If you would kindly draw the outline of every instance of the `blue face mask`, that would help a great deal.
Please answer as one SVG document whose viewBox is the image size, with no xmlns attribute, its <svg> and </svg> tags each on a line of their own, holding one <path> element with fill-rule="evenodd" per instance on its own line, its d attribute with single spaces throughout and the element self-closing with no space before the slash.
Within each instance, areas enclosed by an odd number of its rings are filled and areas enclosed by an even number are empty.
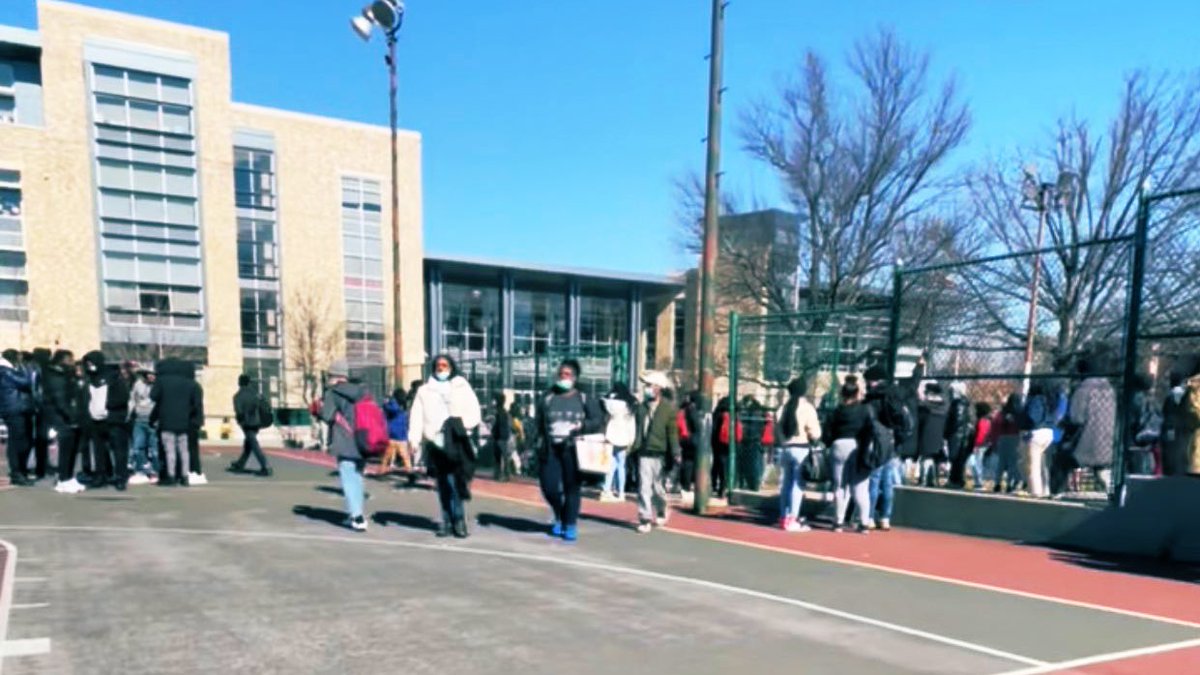
<svg viewBox="0 0 1200 675">
<path fill-rule="evenodd" d="M 436 372 L 434 375 L 437 380 L 443 382 L 447 381 L 450 377 L 450 372 Z"/>
<path fill-rule="evenodd" d="M 555 385 L 558 390 L 566 392 L 574 387 L 574 380 L 570 379 L 559 379 Z"/>
</svg>

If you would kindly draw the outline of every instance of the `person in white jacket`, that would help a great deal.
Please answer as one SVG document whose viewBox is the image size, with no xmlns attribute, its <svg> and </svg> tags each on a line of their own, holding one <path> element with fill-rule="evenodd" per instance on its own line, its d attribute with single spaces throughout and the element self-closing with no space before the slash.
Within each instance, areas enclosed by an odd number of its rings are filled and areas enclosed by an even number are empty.
<svg viewBox="0 0 1200 675">
<path fill-rule="evenodd" d="M 605 439 L 612 447 L 613 460 L 607 473 L 600 497 L 602 501 L 625 502 L 626 467 L 626 460 L 629 450 L 636 441 L 637 433 L 636 411 L 638 404 L 626 384 L 618 381 L 602 401 L 607 417 L 605 432 Z"/>
<path fill-rule="evenodd" d="M 468 536 L 463 499 L 469 488 L 460 469 L 461 461 L 454 458 L 452 445 L 454 440 L 449 433 L 452 421 L 457 419 L 467 434 L 472 433 L 481 423 L 482 417 L 478 399 L 469 382 L 460 374 L 453 359 L 445 355 L 438 355 L 433 361 L 431 377 L 417 390 L 410 413 L 409 428 L 409 447 L 423 447 L 436 479 L 442 515 L 442 521 L 437 534 L 440 538 L 453 535 L 462 539 Z"/>
</svg>

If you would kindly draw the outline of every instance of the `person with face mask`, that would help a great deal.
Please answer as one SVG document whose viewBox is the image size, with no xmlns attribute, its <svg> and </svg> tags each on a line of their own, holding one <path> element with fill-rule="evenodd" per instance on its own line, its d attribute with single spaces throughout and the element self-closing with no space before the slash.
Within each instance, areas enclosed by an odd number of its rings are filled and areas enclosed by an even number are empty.
<svg viewBox="0 0 1200 675">
<path fill-rule="evenodd" d="M 86 408 L 82 416 L 86 423 L 83 443 L 91 443 L 94 455 L 94 468 L 96 473 L 92 487 L 101 487 L 110 483 L 119 490 L 124 490 L 128 479 L 128 443 L 125 430 L 130 398 L 129 389 L 116 367 L 107 363 L 104 354 L 98 351 L 91 351 L 83 357 L 86 384 L 84 394 Z"/>
<path fill-rule="evenodd" d="M 639 411 L 639 439 L 637 445 L 639 476 L 638 490 L 639 518 L 638 532 L 642 534 L 650 533 L 654 526 L 662 527 L 667 524 L 668 518 L 666 491 L 664 484 L 664 464 L 668 456 L 675 458 L 677 464 L 681 454 L 677 418 L 677 409 L 668 396 L 671 382 L 664 373 L 653 371 L 643 375 L 645 404 Z"/>
<path fill-rule="evenodd" d="M 409 418 L 408 436 L 410 447 L 424 446 L 429 465 L 435 476 L 442 516 L 437 536 L 444 537 L 451 535 L 465 539 L 468 535 L 464 502 L 470 499 L 469 483 L 474 471 L 475 454 L 471 436 L 482 420 L 479 401 L 469 382 L 460 374 L 454 360 L 446 354 L 434 358 L 429 379 L 416 390 Z"/>
<path fill-rule="evenodd" d="M 68 350 L 58 350 L 54 354 L 45 372 L 44 386 L 45 398 L 44 406 L 46 422 L 50 430 L 50 436 L 58 446 L 58 481 L 55 487 L 56 492 L 63 494 L 73 494 L 84 491 L 85 487 L 75 478 L 75 466 L 79 435 L 78 430 L 80 418 L 79 392 L 74 355 Z"/>
<path fill-rule="evenodd" d="M 575 359 L 565 359 L 558 368 L 556 381 L 552 389 L 539 400 L 536 418 L 538 424 L 540 480 L 542 493 L 554 513 L 549 535 L 575 542 L 578 538 L 577 523 L 581 502 L 581 486 L 575 442 L 578 436 L 603 431 L 603 418 L 598 404 L 577 387 L 581 366 Z"/>
<path fill-rule="evenodd" d="M 32 412 L 31 395 L 33 384 L 31 377 L 19 362 L 19 354 L 14 350 L 6 350 L 0 358 L 0 414 L 3 418 L 8 434 L 6 445 L 7 456 L 11 485 L 24 486 L 33 484 L 25 475 L 30 445 L 30 437 L 28 420 Z"/>
</svg>

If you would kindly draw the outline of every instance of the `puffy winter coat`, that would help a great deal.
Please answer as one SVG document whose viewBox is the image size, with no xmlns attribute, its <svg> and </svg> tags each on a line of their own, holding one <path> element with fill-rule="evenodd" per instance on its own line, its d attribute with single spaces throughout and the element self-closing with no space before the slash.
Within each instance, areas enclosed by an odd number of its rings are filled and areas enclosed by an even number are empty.
<svg viewBox="0 0 1200 675">
<path fill-rule="evenodd" d="M 32 400 L 31 395 L 32 381 L 27 371 L 17 368 L 5 359 L 0 358 L 0 416 L 13 416 L 25 414 L 32 411 Z"/>
<path fill-rule="evenodd" d="M 1183 409 L 1183 419 L 1190 433 L 1190 440 L 1188 450 L 1188 474 L 1200 474 L 1200 376 L 1197 376 L 1188 381 L 1186 394 L 1182 403 Z"/>
<path fill-rule="evenodd" d="M 78 381 L 74 372 L 55 365 L 49 365 L 44 372 L 44 400 L 43 411 L 47 424 L 53 427 L 78 425 L 80 421 L 79 414 L 79 394 Z"/>
<path fill-rule="evenodd" d="M 1070 421 L 1079 428 L 1078 440 L 1075 446 L 1074 457 L 1081 467 L 1098 468 L 1108 467 L 1112 463 L 1117 405 L 1115 391 L 1107 380 L 1100 378 L 1090 378 L 1083 381 L 1071 397 L 1070 410 Z"/>
<path fill-rule="evenodd" d="M 918 454 L 923 458 L 938 457 L 942 456 L 946 433 L 947 420 L 950 408 L 950 401 L 941 394 L 930 394 L 927 398 L 919 403 L 919 429 Z"/>
<path fill-rule="evenodd" d="M 483 419 L 477 396 L 468 381 L 463 376 L 456 376 L 445 382 L 440 382 L 432 377 L 418 389 L 410 411 L 408 435 L 409 443 L 416 447 L 425 440 L 439 445 L 444 442 L 443 432 L 446 421 L 451 418 L 460 418 L 465 429 L 469 432 L 477 428 Z"/>
<path fill-rule="evenodd" d="M 181 360 L 167 359 L 156 366 L 157 378 L 151 393 L 151 398 L 155 404 L 154 410 L 151 414 L 151 421 L 157 423 L 161 431 L 179 434 L 189 433 L 203 424 L 203 408 L 202 393 L 198 384 L 194 379 L 194 366 Z"/>
<path fill-rule="evenodd" d="M 602 401 L 608 417 L 608 421 L 605 429 L 605 436 L 608 443 L 617 448 L 629 449 L 635 442 L 637 438 L 637 421 L 635 411 L 631 409 L 627 401 L 614 397 L 606 397 Z"/>
</svg>

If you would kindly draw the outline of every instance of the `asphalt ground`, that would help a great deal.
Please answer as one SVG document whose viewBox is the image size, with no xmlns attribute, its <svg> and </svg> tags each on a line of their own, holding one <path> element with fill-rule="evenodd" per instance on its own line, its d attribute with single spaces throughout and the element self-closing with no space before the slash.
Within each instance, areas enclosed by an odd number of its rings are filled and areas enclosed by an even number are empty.
<svg viewBox="0 0 1200 675">
<path fill-rule="evenodd" d="M 0 538 L 11 545 L 0 604 L 3 673 L 725 673 L 735 670 L 818 673 L 974 673 L 1109 672 L 1089 663 L 1121 663 L 1123 658 L 1166 651 L 1177 655 L 1169 672 L 1200 672 L 1200 653 L 1181 648 L 1200 638 L 1200 625 L 1160 620 L 824 560 L 668 530 L 642 536 L 632 531 L 630 505 L 590 513 L 581 524 L 581 541 L 570 545 L 544 535 L 548 511 L 529 497 L 479 486 L 469 509 L 473 535 L 465 541 L 435 539 L 436 497 L 427 487 L 368 480 L 370 532 L 359 535 L 341 527 L 343 500 L 328 467 L 276 458 L 273 479 L 223 473 L 226 457 L 206 456 L 210 485 L 192 488 L 131 487 L 123 494 L 110 489 L 69 496 L 54 494 L 48 481 L 36 487 L 0 489 Z M 1119 593 L 1124 575 L 1112 574 L 1113 593 Z"/>
</svg>

